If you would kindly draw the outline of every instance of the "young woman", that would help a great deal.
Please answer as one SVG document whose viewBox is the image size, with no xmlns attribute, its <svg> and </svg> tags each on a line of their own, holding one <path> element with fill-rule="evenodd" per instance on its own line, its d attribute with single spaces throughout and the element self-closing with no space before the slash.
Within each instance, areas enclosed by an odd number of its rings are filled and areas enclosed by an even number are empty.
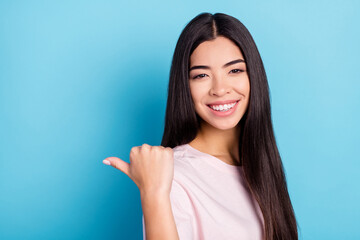
<svg viewBox="0 0 360 240">
<path fill-rule="evenodd" d="M 240 239 L 291 240 L 298 239 L 296 219 L 288 192 L 284 170 L 275 140 L 271 117 L 268 82 L 260 55 L 252 37 L 244 25 L 234 17 L 220 13 L 202 13 L 190 21 L 181 33 L 174 52 L 170 74 L 164 132 L 161 146 L 150 146 L 146 144 L 130 149 L 130 164 L 115 157 L 110 157 L 104 160 L 104 164 L 109 164 L 127 174 L 139 187 L 143 212 L 144 239 L 151 240 L 168 239 L 217 239 Z"/>
</svg>

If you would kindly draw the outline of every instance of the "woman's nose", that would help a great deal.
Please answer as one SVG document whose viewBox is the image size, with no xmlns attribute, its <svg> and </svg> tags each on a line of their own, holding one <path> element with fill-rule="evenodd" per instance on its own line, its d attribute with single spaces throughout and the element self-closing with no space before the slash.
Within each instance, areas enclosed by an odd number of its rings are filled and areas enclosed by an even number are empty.
<svg viewBox="0 0 360 240">
<path fill-rule="evenodd" d="M 218 77 L 213 79 L 211 88 L 210 89 L 210 95 L 222 96 L 225 94 L 230 93 L 231 89 L 231 87 L 226 83 L 225 79 L 220 78 L 222 77 Z"/>
</svg>

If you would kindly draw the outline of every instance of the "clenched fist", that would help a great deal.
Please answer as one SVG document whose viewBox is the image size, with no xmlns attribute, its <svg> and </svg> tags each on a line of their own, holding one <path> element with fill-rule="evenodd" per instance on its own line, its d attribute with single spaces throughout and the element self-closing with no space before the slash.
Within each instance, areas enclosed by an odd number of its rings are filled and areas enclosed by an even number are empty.
<svg viewBox="0 0 360 240">
<path fill-rule="evenodd" d="M 147 144 L 143 144 L 142 146 L 132 147 L 130 154 L 130 164 L 116 157 L 109 157 L 103 160 L 103 163 L 114 167 L 125 173 L 138 187 L 141 193 L 145 193 L 149 192 L 153 193 L 170 194 L 171 186 L 174 173 L 174 166 L 173 151 L 171 147 L 155 146 L 151 146 Z"/>
</svg>

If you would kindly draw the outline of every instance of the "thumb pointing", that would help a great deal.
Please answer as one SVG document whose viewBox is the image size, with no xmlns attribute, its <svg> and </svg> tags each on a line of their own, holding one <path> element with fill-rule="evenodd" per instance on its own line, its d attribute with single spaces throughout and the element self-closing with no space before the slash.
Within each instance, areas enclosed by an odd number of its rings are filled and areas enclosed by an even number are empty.
<svg viewBox="0 0 360 240">
<path fill-rule="evenodd" d="M 115 157 L 109 157 L 103 160 L 104 165 L 105 164 L 110 165 L 114 167 L 123 172 L 130 177 L 129 174 L 129 172 L 130 164 L 124 161 L 119 158 Z"/>
</svg>

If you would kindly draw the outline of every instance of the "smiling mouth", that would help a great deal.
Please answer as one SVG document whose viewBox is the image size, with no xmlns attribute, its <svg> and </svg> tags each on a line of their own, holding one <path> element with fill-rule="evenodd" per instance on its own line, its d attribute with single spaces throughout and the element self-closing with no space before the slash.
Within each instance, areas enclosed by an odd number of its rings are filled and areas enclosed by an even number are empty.
<svg viewBox="0 0 360 240">
<path fill-rule="evenodd" d="M 226 112 L 233 108 L 240 100 L 238 100 L 233 103 L 229 104 L 217 105 L 206 105 L 210 108 L 215 111 L 222 112 Z"/>
</svg>

